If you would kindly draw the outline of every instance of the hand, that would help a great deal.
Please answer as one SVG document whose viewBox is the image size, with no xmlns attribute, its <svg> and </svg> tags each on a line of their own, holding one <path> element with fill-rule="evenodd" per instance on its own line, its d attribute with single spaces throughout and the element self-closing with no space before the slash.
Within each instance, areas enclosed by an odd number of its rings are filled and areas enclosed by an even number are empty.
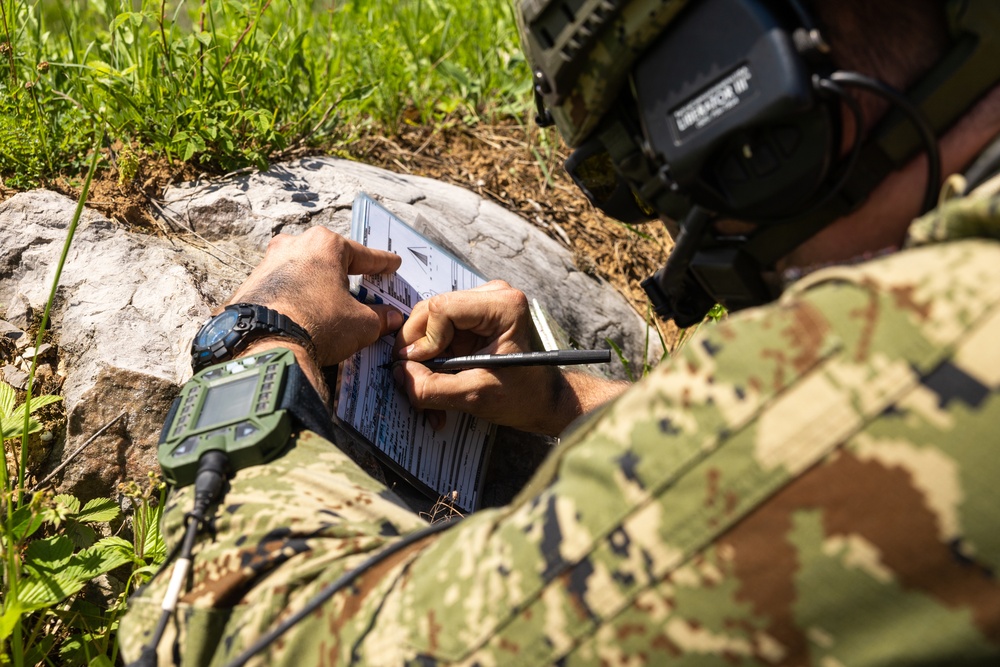
<svg viewBox="0 0 1000 667">
<path fill-rule="evenodd" d="M 363 305 L 353 298 L 349 291 L 348 275 L 389 273 L 398 269 L 401 260 L 396 254 L 370 249 L 317 225 L 298 236 L 280 234 L 271 239 L 264 258 L 228 303 L 247 302 L 266 306 L 289 317 L 308 331 L 316 348 L 317 361 L 320 366 L 335 365 L 402 324 L 402 316 L 398 310 L 386 305 L 374 306 Z"/>
<path fill-rule="evenodd" d="M 502 281 L 494 281 L 475 289 L 437 295 L 418 304 L 396 337 L 395 355 L 406 362 L 394 367 L 394 378 L 405 390 L 412 405 L 427 410 L 430 421 L 438 428 L 444 427 L 442 410 L 455 409 L 501 424 L 528 431 L 556 435 L 577 416 L 620 392 L 626 385 L 606 381 L 581 373 L 565 373 L 557 367 L 546 366 L 467 370 L 456 373 L 434 373 L 418 362 L 438 357 L 477 354 L 505 354 L 532 350 L 532 326 L 526 295 Z"/>
</svg>

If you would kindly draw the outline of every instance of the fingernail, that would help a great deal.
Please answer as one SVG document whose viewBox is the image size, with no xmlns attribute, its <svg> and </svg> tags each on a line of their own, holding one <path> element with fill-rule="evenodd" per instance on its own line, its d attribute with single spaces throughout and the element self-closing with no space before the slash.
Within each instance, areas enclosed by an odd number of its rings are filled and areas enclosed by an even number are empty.
<svg viewBox="0 0 1000 667">
<path fill-rule="evenodd" d="M 392 371 L 393 378 L 397 385 L 401 385 L 404 383 L 405 377 L 404 369 L 402 364 L 394 364 Z"/>
<path fill-rule="evenodd" d="M 399 350 L 398 354 L 401 359 L 407 359 L 412 351 L 413 351 L 415 347 L 414 343 Z"/>
<path fill-rule="evenodd" d="M 429 411 L 426 413 L 426 417 L 429 424 L 434 431 L 439 431 L 443 425 L 441 420 L 442 415 L 435 411 Z"/>
<path fill-rule="evenodd" d="M 398 311 L 394 310 L 390 310 L 387 315 L 387 325 L 390 330 L 397 330 L 403 325 L 403 315 Z"/>
</svg>

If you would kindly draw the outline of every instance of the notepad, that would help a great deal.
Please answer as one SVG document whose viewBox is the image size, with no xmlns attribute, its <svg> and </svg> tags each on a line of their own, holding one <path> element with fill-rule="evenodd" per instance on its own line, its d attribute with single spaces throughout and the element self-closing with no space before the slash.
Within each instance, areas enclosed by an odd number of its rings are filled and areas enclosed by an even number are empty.
<svg viewBox="0 0 1000 667">
<path fill-rule="evenodd" d="M 486 466 L 496 430 L 495 424 L 458 412 L 447 412 L 445 429 L 438 431 L 432 429 L 422 413 L 411 406 L 405 394 L 395 387 L 390 370 L 379 367 L 391 361 L 394 337 L 389 334 L 345 361 L 342 365 L 336 407 L 337 417 L 361 435 L 379 457 L 417 488 L 432 498 L 447 496 L 463 511 L 473 511 L 479 507 Z M 351 238 L 368 247 L 393 252 L 403 259 L 396 274 L 359 277 L 361 285 L 408 315 L 417 302 L 439 293 L 472 288 L 485 283 L 486 279 L 453 255 L 415 230 L 365 194 L 360 194 L 353 204 Z"/>
</svg>

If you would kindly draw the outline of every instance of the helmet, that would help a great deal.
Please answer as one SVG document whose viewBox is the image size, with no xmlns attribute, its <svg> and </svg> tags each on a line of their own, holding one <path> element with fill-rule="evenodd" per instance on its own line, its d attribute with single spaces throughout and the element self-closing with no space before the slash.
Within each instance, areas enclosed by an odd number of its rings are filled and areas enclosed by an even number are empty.
<svg viewBox="0 0 1000 667">
<path fill-rule="evenodd" d="M 524 50 L 533 70 L 535 89 L 551 113 L 552 119 L 566 142 L 574 148 L 588 135 L 613 104 L 635 61 L 672 21 L 689 0 L 563 0 L 524 0 L 517 15 Z"/>
<path fill-rule="evenodd" d="M 621 221 L 636 222 L 655 216 L 666 220 L 676 243 L 664 269 L 643 283 L 657 313 L 683 327 L 695 324 L 717 301 L 734 310 L 771 301 L 782 289 L 775 262 L 830 223 L 857 208 L 888 174 L 925 149 L 929 157 L 924 209 L 933 207 L 941 173 L 936 139 L 1000 80 L 1000 4 L 993 0 L 946 0 L 953 46 L 905 95 L 877 79 L 836 69 L 818 24 L 800 0 L 522 0 L 518 17 L 523 45 L 532 69 L 540 123 L 554 123 L 573 151 L 565 167 L 595 206 Z M 850 88 L 860 88 L 888 100 L 896 110 L 866 135 L 858 135 L 842 155 L 842 108 L 854 116 L 854 127 L 868 126 Z M 721 216 L 756 223 L 753 233 L 723 237 L 712 223 Z"/>
</svg>

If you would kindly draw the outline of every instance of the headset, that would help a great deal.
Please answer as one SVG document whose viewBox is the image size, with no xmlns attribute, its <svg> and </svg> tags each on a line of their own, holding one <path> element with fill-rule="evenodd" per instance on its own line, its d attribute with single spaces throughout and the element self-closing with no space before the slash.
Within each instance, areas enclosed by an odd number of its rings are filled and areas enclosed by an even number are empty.
<svg viewBox="0 0 1000 667">
<path fill-rule="evenodd" d="M 735 310 L 772 301 L 783 287 L 774 263 L 831 222 L 855 210 L 890 172 L 900 168 L 922 150 L 929 156 L 923 211 L 933 208 L 942 175 L 937 138 L 976 101 L 1000 82 L 1000 3 L 995 0 L 950 0 L 944 4 L 952 39 L 951 50 L 904 95 L 882 82 L 855 72 L 837 71 L 816 21 L 799 0 L 704 0 L 688 5 L 640 57 L 611 111 L 566 161 L 567 172 L 595 206 L 612 217 L 629 223 L 664 218 L 676 243 L 664 267 L 642 283 L 658 315 L 684 328 L 700 321 L 716 302 Z M 867 135 L 858 134 L 842 156 L 842 108 L 854 116 L 854 127 L 865 127 L 862 110 L 849 91 L 857 87 L 890 101 L 890 113 Z M 754 233 L 724 237 L 712 224 L 722 216 L 755 223 Z M 542 94 L 550 92 L 536 85 L 541 124 L 551 123 Z"/>
</svg>

